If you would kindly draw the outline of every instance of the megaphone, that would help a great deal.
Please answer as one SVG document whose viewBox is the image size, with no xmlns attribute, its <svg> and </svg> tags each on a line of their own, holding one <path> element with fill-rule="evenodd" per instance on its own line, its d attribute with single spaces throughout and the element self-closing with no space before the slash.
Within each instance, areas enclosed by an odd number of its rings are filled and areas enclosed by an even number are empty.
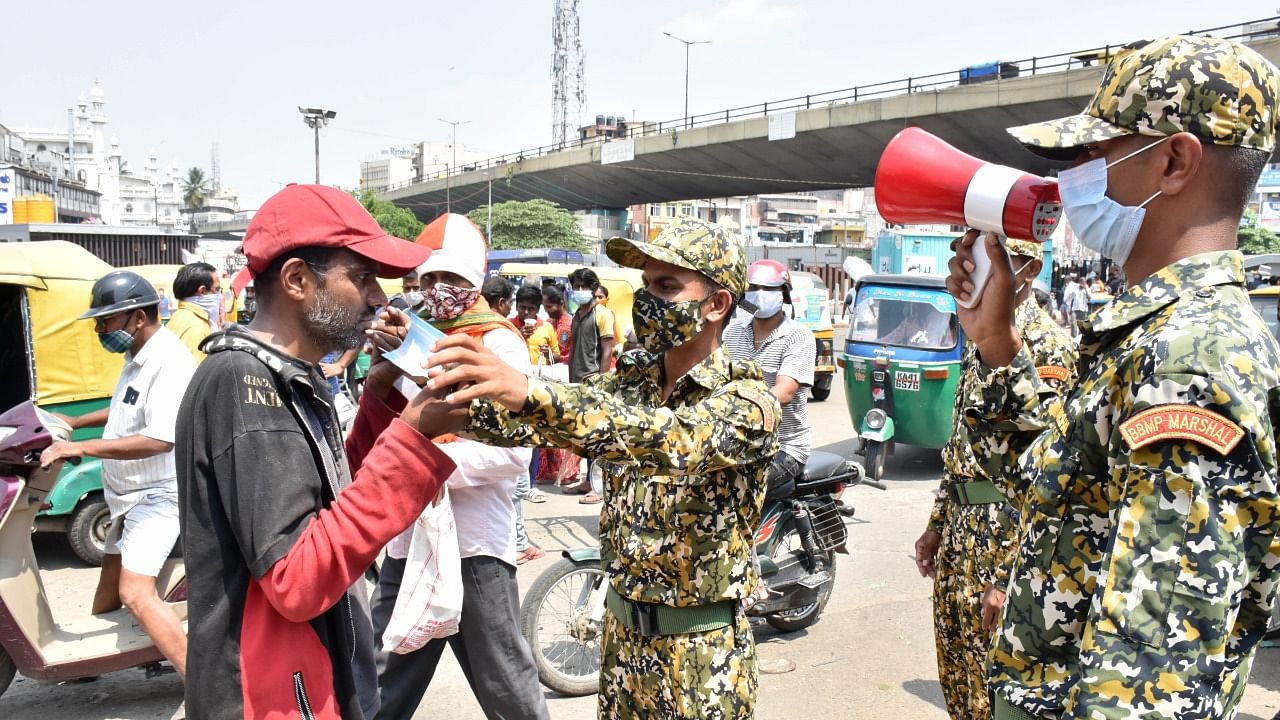
<svg viewBox="0 0 1280 720">
<path fill-rule="evenodd" d="M 881 155 L 875 178 L 875 199 L 880 215 L 889 222 L 901 224 L 924 223 L 943 223 L 961 225 L 1014 238 L 1044 242 L 1053 234 L 1062 212 L 1056 181 L 1004 166 L 988 163 L 965 153 L 918 127 L 910 127 L 898 133 L 889 143 Z M 979 247 L 973 258 L 978 268 L 971 276 L 975 290 L 965 308 L 976 304 L 990 270 L 985 252 Z"/>
</svg>

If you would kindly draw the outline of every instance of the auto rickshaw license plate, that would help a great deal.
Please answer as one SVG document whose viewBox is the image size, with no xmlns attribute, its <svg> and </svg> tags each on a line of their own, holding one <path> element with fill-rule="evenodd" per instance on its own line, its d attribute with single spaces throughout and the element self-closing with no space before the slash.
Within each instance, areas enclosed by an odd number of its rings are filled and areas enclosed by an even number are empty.
<svg viewBox="0 0 1280 720">
<path fill-rule="evenodd" d="M 896 390 L 915 391 L 920 391 L 921 376 L 919 372 L 912 372 L 899 370 L 895 372 L 895 382 L 894 386 Z"/>
</svg>

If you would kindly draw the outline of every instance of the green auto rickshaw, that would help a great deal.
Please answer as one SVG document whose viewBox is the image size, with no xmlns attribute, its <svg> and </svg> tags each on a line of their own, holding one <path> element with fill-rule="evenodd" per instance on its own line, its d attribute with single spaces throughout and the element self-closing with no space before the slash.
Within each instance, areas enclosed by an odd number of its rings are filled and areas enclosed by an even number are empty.
<svg viewBox="0 0 1280 720">
<path fill-rule="evenodd" d="M 882 478 L 885 458 L 898 442 L 928 448 L 941 448 L 950 438 L 956 389 L 961 373 L 964 334 L 957 320 L 955 298 L 945 289 L 945 276 L 914 274 L 873 274 L 862 277 L 856 284 L 851 318 L 842 359 L 848 411 L 859 435 L 868 473 L 876 482 Z"/>
<path fill-rule="evenodd" d="M 0 412 L 30 399 L 42 409 L 74 417 L 106 407 L 122 368 L 123 356 L 103 350 L 90 323 L 78 319 L 87 306 L 94 281 L 114 268 L 80 246 L 64 241 L 0 243 L 0 370 L 6 382 L 0 383 Z M 36 523 L 36 531 L 66 531 L 71 548 L 79 558 L 91 564 L 99 564 L 110 518 L 103 496 L 100 460 L 86 457 L 79 465 L 65 464 Z M 101 428 L 88 428 L 75 431 L 74 440 L 101 437 Z"/>
</svg>

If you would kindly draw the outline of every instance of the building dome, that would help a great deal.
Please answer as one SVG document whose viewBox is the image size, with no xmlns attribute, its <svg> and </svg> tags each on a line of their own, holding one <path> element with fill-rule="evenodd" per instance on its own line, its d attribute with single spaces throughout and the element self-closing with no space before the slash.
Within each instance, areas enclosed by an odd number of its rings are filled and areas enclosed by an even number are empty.
<svg viewBox="0 0 1280 720">
<path fill-rule="evenodd" d="M 87 99 L 82 92 L 78 97 L 77 101 L 77 105 L 82 109 L 86 107 L 88 103 Z"/>
<path fill-rule="evenodd" d="M 95 80 L 95 84 L 90 94 L 92 98 L 95 102 L 103 102 L 105 95 L 98 82 Z"/>
</svg>

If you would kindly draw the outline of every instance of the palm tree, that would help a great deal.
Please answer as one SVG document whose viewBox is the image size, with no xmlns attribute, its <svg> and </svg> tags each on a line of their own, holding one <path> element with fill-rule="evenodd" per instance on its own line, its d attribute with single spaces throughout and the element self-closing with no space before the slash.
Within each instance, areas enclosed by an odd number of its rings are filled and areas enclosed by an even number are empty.
<svg viewBox="0 0 1280 720">
<path fill-rule="evenodd" d="M 193 211 L 203 205 L 209 191 L 209 182 L 201 168 L 193 167 L 188 170 L 186 179 L 182 181 L 183 199 L 185 206 Z"/>
</svg>

